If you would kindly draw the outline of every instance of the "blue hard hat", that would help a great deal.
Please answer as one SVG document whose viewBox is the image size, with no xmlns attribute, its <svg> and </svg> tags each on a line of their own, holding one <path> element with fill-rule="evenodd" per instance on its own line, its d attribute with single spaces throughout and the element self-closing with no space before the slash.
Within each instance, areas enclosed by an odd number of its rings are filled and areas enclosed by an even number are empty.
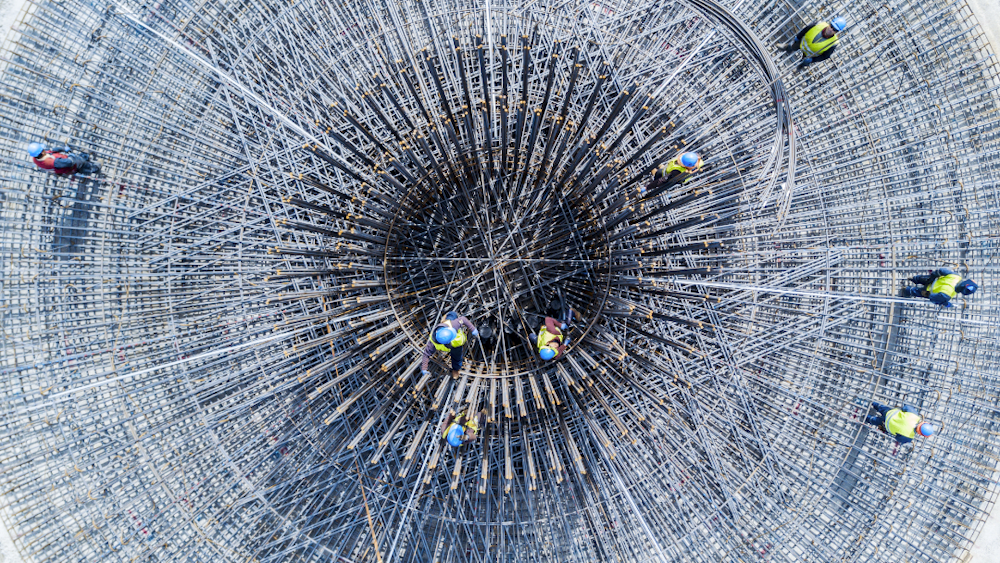
<svg viewBox="0 0 1000 563">
<path fill-rule="evenodd" d="M 834 18 L 831 22 L 831 26 L 835 31 L 839 32 L 846 28 L 847 23 L 845 18 L 839 16 Z"/>
<path fill-rule="evenodd" d="M 541 349 L 539 353 L 540 353 L 540 357 L 544 360 L 550 360 L 556 356 L 556 350 L 550 347 L 546 346 Z"/>
<path fill-rule="evenodd" d="M 29 143 L 27 148 L 29 155 L 33 157 L 37 157 L 45 150 L 45 146 L 42 144 L 37 142 Z"/>
<path fill-rule="evenodd" d="M 458 447 L 462 445 L 462 438 L 464 433 L 464 429 L 462 426 L 455 424 L 447 433 L 447 437 L 446 439 L 449 444 L 454 447 Z"/>
<path fill-rule="evenodd" d="M 449 327 L 440 327 L 436 329 L 434 334 L 435 340 L 438 344 L 446 345 L 450 343 L 457 335 L 453 329 Z"/>
<path fill-rule="evenodd" d="M 453 320 L 457 320 L 458 316 L 459 315 L 455 312 L 448 312 L 445 316 L 446 319 L 450 321 Z"/>
<path fill-rule="evenodd" d="M 948 305 L 950 298 L 948 295 L 938 292 L 940 293 L 931 293 L 928 298 L 930 302 L 940 305 Z"/>
<path fill-rule="evenodd" d="M 978 288 L 977 284 L 971 280 L 965 280 L 956 285 L 956 290 L 960 292 L 964 295 L 970 295 L 974 293 Z"/>
<path fill-rule="evenodd" d="M 699 154 L 692 152 L 683 153 L 680 159 L 680 163 L 685 167 L 690 168 L 696 166 L 700 158 Z"/>
<path fill-rule="evenodd" d="M 938 429 L 937 426 L 927 422 L 923 422 L 917 425 L 917 432 L 922 436 L 927 437 L 931 436 L 936 433 Z"/>
</svg>

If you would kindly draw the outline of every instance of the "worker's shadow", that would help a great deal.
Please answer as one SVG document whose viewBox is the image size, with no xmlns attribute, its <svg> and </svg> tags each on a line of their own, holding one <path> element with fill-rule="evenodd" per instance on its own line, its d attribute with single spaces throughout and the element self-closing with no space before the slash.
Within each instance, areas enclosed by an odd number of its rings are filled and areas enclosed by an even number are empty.
<svg viewBox="0 0 1000 563">
<path fill-rule="evenodd" d="M 50 212 L 54 222 L 52 226 L 52 251 L 57 257 L 67 260 L 79 255 L 88 238 L 90 223 L 101 196 L 100 191 L 102 183 L 97 178 L 78 177 L 76 182 L 69 183 L 76 188 L 54 200 Z"/>
</svg>

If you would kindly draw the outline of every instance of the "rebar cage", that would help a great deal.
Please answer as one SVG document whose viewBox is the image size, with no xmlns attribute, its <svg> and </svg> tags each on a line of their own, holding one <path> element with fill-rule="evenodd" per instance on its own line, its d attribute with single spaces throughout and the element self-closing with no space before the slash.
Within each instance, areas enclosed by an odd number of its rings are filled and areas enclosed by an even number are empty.
<svg viewBox="0 0 1000 563">
<path fill-rule="evenodd" d="M 19 549 L 30 561 L 442 561 L 953 561 L 965 556 L 996 496 L 1000 447 L 997 286 L 998 68 L 968 6 L 923 0 L 865 1 L 510 2 L 505 0 L 102 2 L 28 1 L 3 49 L 0 109 L 2 311 L 3 517 Z M 452 309 L 478 325 L 457 379 L 439 356 L 421 373 L 421 352 L 442 314 Z M 902 446 L 863 421 L 872 401 L 912 405 L 941 431 Z M 948 266 L 982 287 L 949 309 L 900 294 L 909 277 Z M 799 55 L 778 49 L 805 26 L 839 14 L 849 21 L 831 59 L 798 69 Z M 35 167 L 25 152 L 28 142 L 64 143 L 102 164 L 100 175 L 56 176 Z M 566 356 L 544 363 L 531 336 L 555 301 L 573 309 Z M 477 441 L 454 449 L 441 440 L 446 416 L 482 410 L 487 421 Z M 705 166 L 660 184 L 653 171 L 687 150 L 700 153 Z"/>
</svg>

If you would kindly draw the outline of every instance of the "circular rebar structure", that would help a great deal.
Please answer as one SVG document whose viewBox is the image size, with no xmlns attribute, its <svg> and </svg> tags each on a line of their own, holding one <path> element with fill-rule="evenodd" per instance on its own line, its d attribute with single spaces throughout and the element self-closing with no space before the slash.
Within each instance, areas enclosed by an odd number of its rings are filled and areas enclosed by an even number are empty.
<svg viewBox="0 0 1000 563">
<path fill-rule="evenodd" d="M 435 562 L 636 561 L 957 561 L 970 548 L 996 496 L 1000 437 L 1000 286 L 995 263 L 1000 202 L 1000 106 L 998 69 L 968 7 L 924 0 L 804 2 L 777 0 L 657 2 L 362 1 L 40 2 L 29 2 L 4 47 L 0 87 L 2 194 L 2 511 L 17 546 L 29 561 Z M 443 355 L 421 374 L 421 352 L 443 313 L 466 315 L 480 329 L 455 380 Z M 978 282 L 981 291 L 948 309 L 899 295 L 908 278 L 945 265 Z M 832 58 L 796 71 L 799 56 L 777 49 L 805 25 L 840 14 L 849 22 Z M 871 402 L 912 405 L 941 430 L 904 446 L 863 422 Z M 32 141 L 67 142 L 103 165 L 103 175 L 58 177 L 33 166 L 24 148 Z M 566 356 L 543 363 L 530 336 L 558 301 L 575 309 Z M 453 449 L 440 438 L 447 415 L 482 410 L 488 420 L 478 441 Z M 646 188 L 656 168 L 686 150 L 703 155 L 701 171 Z"/>
</svg>

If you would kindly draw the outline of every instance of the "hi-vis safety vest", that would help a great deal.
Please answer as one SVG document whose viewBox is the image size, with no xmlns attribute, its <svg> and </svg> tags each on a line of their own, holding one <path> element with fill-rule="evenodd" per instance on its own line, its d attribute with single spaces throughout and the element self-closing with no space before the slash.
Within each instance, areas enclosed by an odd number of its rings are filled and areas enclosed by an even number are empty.
<svg viewBox="0 0 1000 563">
<path fill-rule="evenodd" d="M 476 433 L 478 433 L 478 417 L 474 416 L 465 423 L 464 426 L 454 422 L 448 425 L 442 435 L 442 437 L 446 438 L 451 430 L 456 427 L 463 427 Z M 455 417 L 456 419 L 461 417 L 464 413 L 461 413 Z"/>
<path fill-rule="evenodd" d="M 676 171 L 683 173 L 690 173 L 694 171 L 701 162 L 701 158 L 699 161 L 692 169 L 689 169 L 680 163 L 681 156 L 678 156 L 661 166 L 662 174 L 663 177 L 667 177 L 671 172 Z"/>
<path fill-rule="evenodd" d="M 889 411 L 885 416 L 885 428 L 888 433 L 892 435 L 900 435 L 911 439 L 915 437 L 915 431 L 917 426 L 923 418 L 917 414 L 903 411 L 897 408 Z"/>
<path fill-rule="evenodd" d="M 555 347 L 559 345 L 563 340 L 563 335 L 556 335 L 551 333 L 543 326 L 539 332 L 537 340 L 537 348 L 539 352 L 545 347 L 556 341 Z"/>
<path fill-rule="evenodd" d="M 688 172 L 688 169 L 680 163 L 680 157 L 676 157 L 666 163 L 663 174 L 664 178 L 665 177 L 674 171 L 684 173 Z"/>
<path fill-rule="evenodd" d="M 830 25 L 825 22 L 820 22 L 807 31 L 800 44 L 800 49 L 805 57 L 814 57 L 819 55 L 831 48 L 837 43 L 839 37 L 835 34 L 831 39 L 822 39 L 821 32 Z"/>
<path fill-rule="evenodd" d="M 956 285 L 961 282 L 962 278 L 959 274 L 950 274 L 936 278 L 928 290 L 929 293 L 943 293 L 951 298 L 956 297 Z"/>
<path fill-rule="evenodd" d="M 432 331 L 429 341 L 434 345 L 436 349 L 445 352 L 449 352 L 453 349 L 464 345 L 467 340 L 466 334 L 464 328 L 459 328 L 456 333 L 456 337 L 447 345 L 439 344 L 434 338 L 434 333 L 438 327 L 446 326 L 450 328 L 455 328 L 451 325 L 451 321 L 446 321 L 437 326 L 434 331 Z"/>
</svg>

